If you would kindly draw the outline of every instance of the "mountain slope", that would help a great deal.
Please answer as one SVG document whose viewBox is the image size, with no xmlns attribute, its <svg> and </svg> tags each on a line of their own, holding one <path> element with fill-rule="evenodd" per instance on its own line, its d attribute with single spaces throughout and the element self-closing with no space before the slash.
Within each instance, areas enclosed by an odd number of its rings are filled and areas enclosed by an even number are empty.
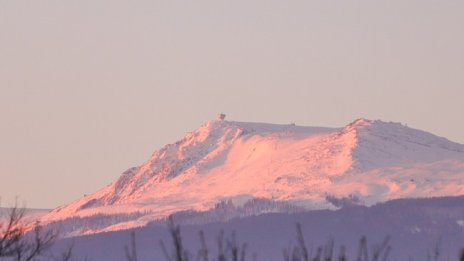
<svg viewBox="0 0 464 261">
<path fill-rule="evenodd" d="M 333 201 L 326 198 L 344 199 L 349 198 L 368 205 L 390 199 L 406 197 L 448 196 L 464 194 L 464 146 L 419 130 L 412 129 L 400 124 L 360 119 L 340 129 L 254 123 L 246 123 L 217 120 L 208 122 L 176 143 L 167 145 L 154 153 L 148 161 L 123 173 L 118 180 L 99 191 L 55 210 L 45 217 L 46 221 L 63 219 L 73 216 L 88 216 L 96 214 L 112 214 L 145 212 L 140 218 L 126 226 L 142 225 L 149 221 L 178 211 L 190 209 L 205 210 L 222 200 L 231 199 L 239 203 L 251 198 L 257 197 L 289 202 L 314 209 L 334 208 Z"/>
</svg>

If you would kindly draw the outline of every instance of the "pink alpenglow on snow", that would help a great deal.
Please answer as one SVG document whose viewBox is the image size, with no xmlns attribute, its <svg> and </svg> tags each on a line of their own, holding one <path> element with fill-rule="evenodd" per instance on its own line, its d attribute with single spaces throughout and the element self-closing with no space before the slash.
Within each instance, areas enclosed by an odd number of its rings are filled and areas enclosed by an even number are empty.
<svg viewBox="0 0 464 261">
<path fill-rule="evenodd" d="M 139 166 L 128 169 L 114 182 L 102 189 L 65 206 L 59 207 L 44 217 L 44 221 L 60 220 L 74 216 L 84 217 L 96 214 L 125 214 L 139 212 L 146 213 L 128 223 L 120 223 L 106 229 L 111 230 L 145 225 L 149 221 L 183 210 L 208 210 L 220 201 L 229 199 L 238 204 L 252 198 L 263 198 L 289 202 L 308 209 L 332 209 L 337 207 L 327 200 L 328 196 L 339 198 L 356 197 L 361 204 L 369 205 L 396 198 L 462 195 L 464 191 L 464 146 L 426 132 L 410 128 L 398 123 L 360 119 L 342 128 L 303 127 L 292 124 L 283 125 L 226 121 L 224 117 L 208 122 L 173 144 L 169 144 L 154 152 L 150 159 Z"/>
</svg>

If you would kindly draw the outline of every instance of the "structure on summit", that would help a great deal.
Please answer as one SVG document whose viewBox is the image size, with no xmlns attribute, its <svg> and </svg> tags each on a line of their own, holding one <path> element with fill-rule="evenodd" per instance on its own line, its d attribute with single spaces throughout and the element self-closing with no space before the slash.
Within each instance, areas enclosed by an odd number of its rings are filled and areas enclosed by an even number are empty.
<svg viewBox="0 0 464 261">
<path fill-rule="evenodd" d="M 218 115 L 218 120 L 224 120 L 226 116 L 225 114 L 221 113 L 219 114 Z"/>
</svg>

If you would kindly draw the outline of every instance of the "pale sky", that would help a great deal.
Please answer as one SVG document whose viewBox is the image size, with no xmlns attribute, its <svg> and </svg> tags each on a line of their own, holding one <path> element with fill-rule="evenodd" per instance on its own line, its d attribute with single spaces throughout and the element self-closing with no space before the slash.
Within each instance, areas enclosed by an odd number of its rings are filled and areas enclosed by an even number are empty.
<svg viewBox="0 0 464 261">
<path fill-rule="evenodd" d="M 125 170 L 146 161 L 154 150 L 179 139 L 223 111 L 229 120 L 280 123 L 294 122 L 298 125 L 340 127 L 360 117 L 400 122 L 464 144 L 464 1 L 329 1 L 235 0 L 231 1 L 81 0 L 0 0 L 0 192 L 3 207 L 11 204 L 16 196 L 29 207 L 52 208 L 93 192 L 114 180 Z"/>
</svg>

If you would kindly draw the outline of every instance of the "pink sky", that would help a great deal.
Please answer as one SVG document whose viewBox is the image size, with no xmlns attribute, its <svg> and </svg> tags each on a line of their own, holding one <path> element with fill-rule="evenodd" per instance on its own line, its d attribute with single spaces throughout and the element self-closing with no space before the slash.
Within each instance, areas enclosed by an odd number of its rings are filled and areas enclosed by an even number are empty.
<svg viewBox="0 0 464 261">
<path fill-rule="evenodd" d="M 122 171 L 146 160 L 153 151 L 165 144 L 173 142 L 223 111 L 232 120 L 340 127 L 360 117 L 397 121 L 464 143 L 464 101 L 464 35 L 461 30 L 464 23 L 464 1 L 276 1 L 184 1 L 58 0 L 33 1 L 7 0 L 0 2 L 0 195 L 5 206 L 17 196 L 30 207 L 54 207 L 90 193 L 116 179 Z"/>
</svg>

